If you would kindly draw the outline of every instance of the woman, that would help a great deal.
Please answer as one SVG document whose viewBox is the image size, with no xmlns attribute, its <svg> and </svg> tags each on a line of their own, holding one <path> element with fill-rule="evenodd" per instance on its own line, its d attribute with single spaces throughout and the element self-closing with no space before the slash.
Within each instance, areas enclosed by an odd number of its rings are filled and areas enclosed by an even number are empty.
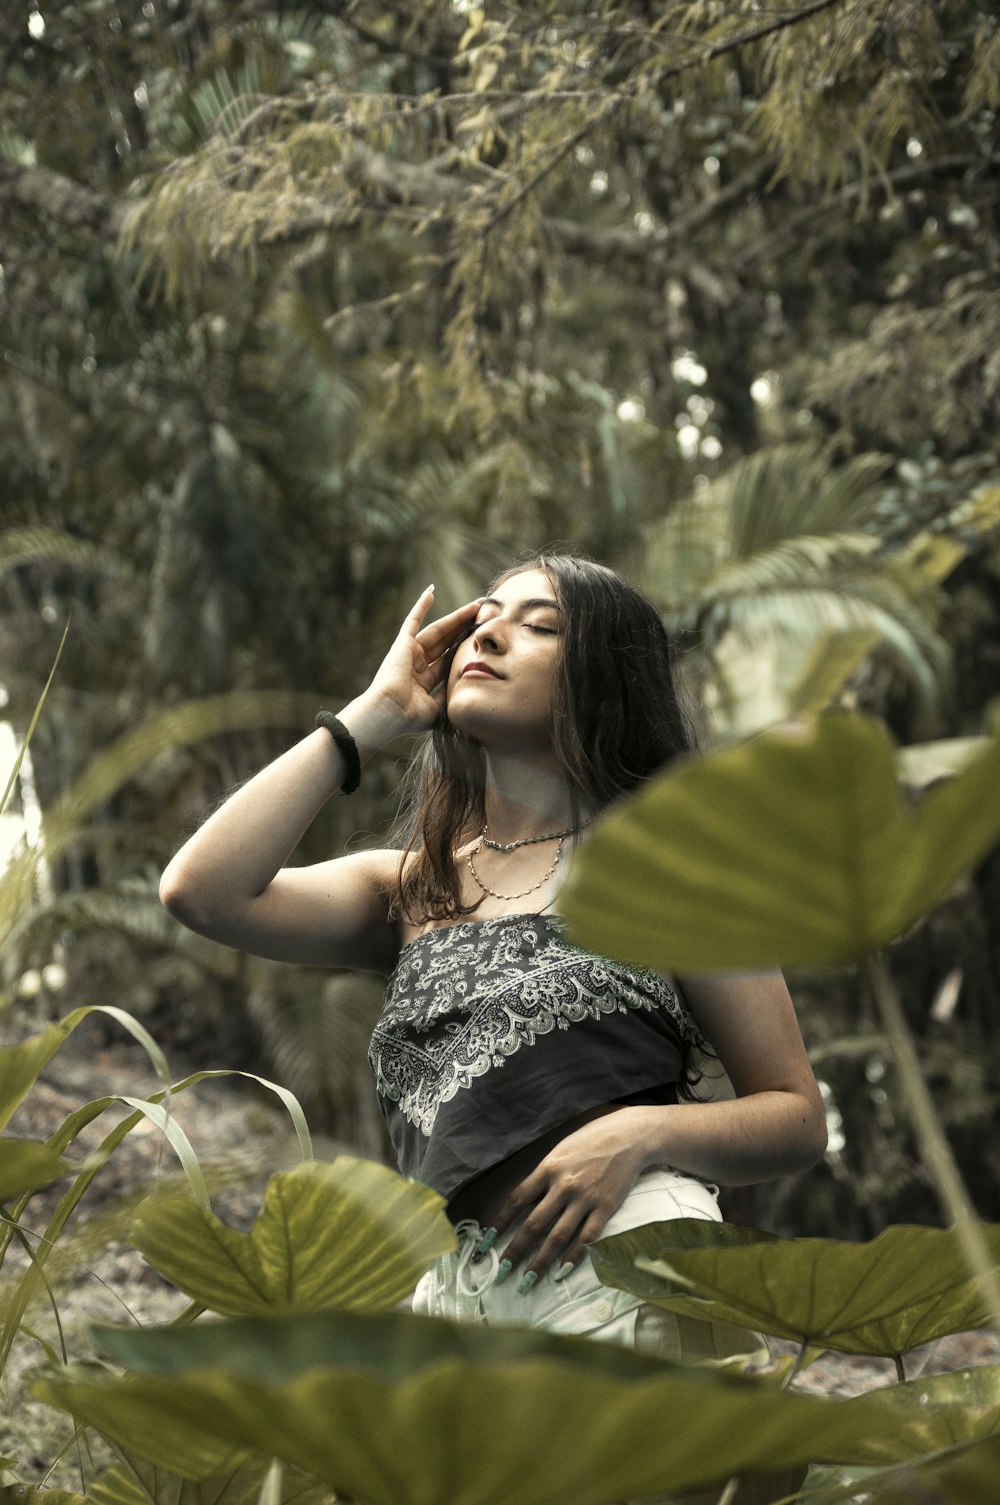
<svg viewBox="0 0 1000 1505">
<path fill-rule="evenodd" d="M 417 601 L 369 688 L 239 790 L 178 853 L 164 873 L 160 893 L 170 912 L 191 928 L 234 947 L 279 960 L 380 972 L 390 980 L 370 1056 L 402 1172 L 430 1182 L 445 1196 L 460 1242 L 418 1285 L 414 1309 L 496 1322 L 526 1322 L 692 1357 L 746 1348 L 746 1334 L 672 1317 L 597 1282 L 586 1247 L 601 1236 L 679 1215 L 719 1219 L 716 1183 L 746 1184 L 805 1168 L 822 1156 L 826 1138 L 822 1105 L 781 973 L 667 979 L 594 956 L 566 943 L 552 908 L 569 854 L 600 810 L 690 745 L 675 695 L 666 634 L 652 605 L 614 572 L 578 558 L 542 557 L 501 576 L 487 595 L 424 627 L 434 587 Z M 303 869 L 283 866 L 332 792 L 355 787 L 363 761 L 402 734 L 432 729 L 406 847 L 353 854 Z M 708 1041 L 725 1067 L 737 1096 L 726 1101 L 693 1101 L 692 1050 Z"/>
</svg>

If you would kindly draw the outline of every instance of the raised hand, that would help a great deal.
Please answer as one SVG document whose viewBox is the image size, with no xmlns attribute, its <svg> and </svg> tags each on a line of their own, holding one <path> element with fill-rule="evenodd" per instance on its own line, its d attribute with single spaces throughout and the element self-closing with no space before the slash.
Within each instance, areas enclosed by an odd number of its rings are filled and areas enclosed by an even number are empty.
<svg viewBox="0 0 1000 1505">
<path fill-rule="evenodd" d="M 475 618 L 479 608 L 479 600 L 474 600 L 422 628 L 421 624 L 434 599 L 434 589 L 431 585 L 423 592 L 406 618 L 373 680 L 368 693 L 402 721 L 401 731 L 422 731 L 433 726 L 442 708 L 444 696 L 444 661 L 450 649 L 463 637 Z"/>
</svg>

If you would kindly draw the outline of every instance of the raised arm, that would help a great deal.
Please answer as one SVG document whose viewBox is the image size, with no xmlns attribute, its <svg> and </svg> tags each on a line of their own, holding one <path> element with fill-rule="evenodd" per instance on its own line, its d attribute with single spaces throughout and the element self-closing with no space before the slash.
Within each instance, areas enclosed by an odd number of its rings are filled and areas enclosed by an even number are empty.
<svg viewBox="0 0 1000 1505">
<path fill-rule="evenodd" d="M 388 891 L 398 863 L 398 852 L 364 852 L 297 869 L 285 866 L 306 830 L 348 774 L 344 759 L 330 733 L 321 728 L 309 734 L 233 794 L 174 856 L 161 878 L 160 897 L 173 916 L 189 928 L 232 947 L 277 960 L 388 972 L 394 963 L 397 939 L 388 919 Z M 424 592 L 408 615 L 370 687 L 338 713 L 356 742 L 362 764 L 375 752 L 401 735 L 431 728 L 441 709 L 443 656 L 474 618 L 479 603 L 473 601 L 424 628 L 420 625 L 433 600 L 433 587 Z"/>
</svg>

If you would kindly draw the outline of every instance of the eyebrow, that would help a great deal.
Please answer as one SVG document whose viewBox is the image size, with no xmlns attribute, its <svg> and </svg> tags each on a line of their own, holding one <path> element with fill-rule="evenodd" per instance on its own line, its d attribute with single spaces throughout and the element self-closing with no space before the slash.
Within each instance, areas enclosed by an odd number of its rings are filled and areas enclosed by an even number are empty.
<svg viewBox="0 0 1000 1505">
<path fill-rule="evenodd" d="M 562 612 L 562 607 L 554 598 L 537 597 L 526 599 L 520 602 L 516 609 L 521 612 L 536 608 L 549 608 Z M 481 598 L 480 606 L 490 605 L 502 608 L 504 604 L 496 598 Z"/>
</svg>

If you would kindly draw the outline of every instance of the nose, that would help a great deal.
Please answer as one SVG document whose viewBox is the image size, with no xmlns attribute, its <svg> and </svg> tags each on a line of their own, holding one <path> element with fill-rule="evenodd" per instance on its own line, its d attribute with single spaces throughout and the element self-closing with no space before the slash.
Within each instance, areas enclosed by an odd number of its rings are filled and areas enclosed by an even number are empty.
<svg viewBox="0 0 1000 1505">
<path fill-rule="evenodd" d="M 474 647 L 478 650 L 482 646 L 488 647 L 495 652 L 503 652 L 503 629 L 498 627 L 499 618 L 492 618 L 475 628 L 472 635 Z"/>
</svg>

